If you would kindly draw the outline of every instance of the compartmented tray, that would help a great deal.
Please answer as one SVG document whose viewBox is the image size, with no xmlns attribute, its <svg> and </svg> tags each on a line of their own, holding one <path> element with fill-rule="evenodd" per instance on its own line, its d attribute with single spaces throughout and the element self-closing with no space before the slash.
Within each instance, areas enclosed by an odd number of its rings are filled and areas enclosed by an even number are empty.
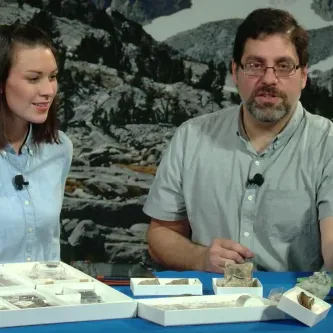
<svg viewBox="0 0 333 333">
<path fill-rule="evenodd" d="M 56 262 L 40 262 L 20 263 L 6 264 L 2 265 L 3 272 L 10 274 L 13 276 L 21 277 L 21 281 L 26 280 L 23 283 L 31 285 L 48 284 L 59 283 L 63 284 L 69 282 L 87 282 L 95 280 L 88 275 L 62 262 L 58 261 Z"/>
<path fill-rule="evenodd" d="M 4 265 L 0 265 L 0 291 L 3 290 L 7 288 L 11 288 L 11 289 L 27 285 L 34 286 L 34 283 L 23 278 L 19 275 L 10 272 L 4 268 Z"/>
<path fill-rule="evenodd" d="M 278 320 L 286 318 L 286 314 L 277 308 L 276 303 L 267 299 L 244 294 L 234 294 L 232 295 L 189 296 L 185 297 L 179 297 L 161 298 L 138 300 L 138 316 L 163 326 L 186 325 L 210 324 L 223 323 L 259 321 Z"/>
<path fill-rule="evenodd" d="M 250 294 L 250 295 L 262 297 L 263 295 L 263 288 L 262 284 L 257 278 L 253 278 L 252 281 L 252 286 L 250 287 L 228 287 L 223 286 L 224 278 L 213 278 L 212 280 L 212 284 L 214 292 L 217 295 L 238 294 Z"/>
<path fill-rule="evenodd" d="M 134 296 L 153 296 L 157 295 L 161 296 L 174 295 L 203 295 L 203 289 L 202 284 L 200 280 L 196 278 L 134 278 L 130 278 L 130 287 L 132 292 Z"/>
<path fill-rule="evenodd" d="M 1 265 L 1 270 L 6 277 L 17 278 L 20 285 L 3 287 L 0 287 L 0 327 L 8 327 L 56 323 L 82 321 L 98 320 L 135 317 L 137 314 L 137 302 L 129 297 L 111 287 L 100 282 L 64 263 L 58 262 L 57 264 L 53 263 L 51 268 L 47 263 L 27 263 L 7 264 Z M 28 276 L 34 266 L 39 268 L 40 275 Z M 45 273 L 52 273 L 51 276 Z"/>
</svg>

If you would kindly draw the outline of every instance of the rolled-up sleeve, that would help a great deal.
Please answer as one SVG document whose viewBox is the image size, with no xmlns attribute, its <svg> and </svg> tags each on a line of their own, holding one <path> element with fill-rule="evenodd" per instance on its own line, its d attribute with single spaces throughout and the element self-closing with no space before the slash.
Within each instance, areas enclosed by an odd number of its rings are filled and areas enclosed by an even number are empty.
<svg viewBox="0 0 333 333">
<path fill-rule="evenodd" d="M 185 133 L 186 129 L 184 124 L 178 128 L 165 151 L 147 198 L 146 202 L 143 208 L 144 213 L 153 218 L 169 221 L 175 221 L 185 219 L 187 216 L 182 184 L 183 174 L 183 162 L 186 136 Z"/>
</svg>

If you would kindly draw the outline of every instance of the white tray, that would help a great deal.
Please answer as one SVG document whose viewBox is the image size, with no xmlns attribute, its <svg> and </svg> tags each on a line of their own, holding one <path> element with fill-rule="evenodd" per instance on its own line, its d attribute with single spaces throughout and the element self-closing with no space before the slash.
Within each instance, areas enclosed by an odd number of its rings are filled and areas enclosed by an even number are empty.
<svg viewBox="0 0 333 333">
<path fill-rule="evenodd" d="M 9 303 L 10 310 L 0 310 L 0 328 L 7 327 L 33 325 L 83 321 L 102 320 L 111 319 L 136 317 L 137 313 L 137 302 L 129 297 L 111 287 L 104 284 L 88 276 L 90 282 L 80 282 L 85 274 L 63 263 L 61 263 L 70 269 L 74 277 L 73 281 L 65 280 L 50 284 L 43 284 L 43 283 L 31 285 L 31 279 L 25 279 L 27 286 L 0 288 L 0 304 L 5 305 L 9 304 L 1 298 L 4 296 L 26 293 L 39 295 L 47 300 L 56 304 L 55 306 L 23 309 L 16 307 L 11 303 Z M 102 303 L 81 304 L 81 295 L 78 291 L 84 290 L 92 290 L 103 299 Z M 20 271 L 25 270 L 35 263 L 23 263 L 21 264 L 4 264 L 4 269 L 12 274 L 16 271 L 18 275 Z M 74 291 L 72 294 L 58 295 L 64 290 L 70 290 Z M 86 281 L 86 277 L 82 280 Z"/>
<path fill-rule="evenodd" d="M 179 280 L 183 280 L 183 278 L 131 278 L 130 283 L 130 287 L 134 296 L 146 296 L 148 295 L 152 296 L 157 295 L 161 296 L 172 295 L 202 295 L 203 291 L 202 283 L 199 279 L 195 278 L 188 278 L 188 284 L 169 284 L 170 282 Z M 158 280 L 159 284 L 157 285 L 141 285 L 140 282 L 149 280 L 150 281 L 154 280 Z"/>
<path fill-rule="evenodd" d="M 161 298 L 138 300 L 138 316 L 145 319 L 156 323 L 163 326 L 186 325 L 211 324 L 224 323 L 261 321 L 285 319 L 286 315 L 276 307 L 276 303 L 263 299 L 267 305 L 262 306 L 240 307 L 242 306 L 213 308 L 194 308 L 199 303 L 206 303 L 225 302 L 235 302 L 242 294 L 236 295 L 222 295 L 200 296 Z M 161 307 L 170 306 L 174 304 L 187 304 L 193 308 L 187 309 L 177 309 L 179 310 L 164 309 Z"/>
<path fill-rule="evenodd" d="M 254 287 L 218 287 L 216 283 L 217 283 L 217 280 L 225 280 L 222 278 L 213 278 L 212 280 L 212 284 L 214 292 L 217 295 L 238 294 L 249 294 L 255 296 L 263 297 L 263 287 L 261 283 L 258 279 L 255 278 L 254 277 L 252 281 L 257 285 Z"/>
<path fill-rule="evenodd" d="M 283 294 L 278 304 L 278 308 L 306 325 L 311 327 L 315 325 L 326 317 L 331 307 L 331 305 L 324 301 L 318 298 L 312 294 L 298 287 L 294 287 Z M 300 293 L 300 292 L 304 292 L 308 296 L 314 298 L 315 302 L 311 310 L 308 309 L 299 304 L 297 297 Z"/>
</svg>

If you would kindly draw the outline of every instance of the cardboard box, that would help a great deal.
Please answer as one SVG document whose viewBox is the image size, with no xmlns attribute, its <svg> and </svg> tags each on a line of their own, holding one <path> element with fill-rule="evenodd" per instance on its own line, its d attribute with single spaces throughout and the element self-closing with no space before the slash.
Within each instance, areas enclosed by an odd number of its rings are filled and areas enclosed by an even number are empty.
<svg viewBox="0 0 333 333">
<path fill-rule="evenodd" d="M 271 301 L 263 299 L 266 305 L 262 306 L 255 306 L 245 307 L 241 306 L 227 307 L 221 306 L 221 303 L 230 302 L 235 303 L 239 297 L 245 295 L 240 294 L 236 295 L 221 295 L 199 296 L 176 297 L 164 298 L 146 299 L 138 300 L 138 316 L 142 318 L 153 322 L 163 326 L 186 325 L 211 324 L 222 323 L 247 322 L 257 321 L 278 320 L 286 318 L 286 314 L 279 310 Z M 215 307 L 210 304 L 219 304 Z"/>
<path fill-rule="evenodd" d="M 88 276 L 82 278 L 85 274 L 63 263 L 62 266 L 66 266 L 71 272 L 73 279 L 69 280 L 57 281 L 55 283 L 45 284 L 42 280 L 38 279 L 31 286 L 31 279 L 27 278 L 22 278 L 27 284 L 23 286 L 10 288 L 11 287 L 0 288 L 0 307 L 11 308 L 0 311 L 0 327 L 8 327 L 69 322 L 99 320 L 137 317 L 137 302 L 129 297 L 111 287 L 104 284 Z M 27 307 L 29 303 L 30 299 L 13 300 L 8 300 L 9 295 L 16 297 L 20 295 L 33 295 L 40 299 L 44 299 L 48 304 L 50 301 L 52 306 L 41 306 L 33 308 Z M 21 264 L 4 264 L 3 269 L 13 274 L 25 271 L 35 263 L 23 263 Z M 92 299 L 95 303 L 89 303 Z M 90 295 L 94 292 L 93 296 Z"/>
<path fill-rule="evenodd" d="M 260 297 L 263 297 L 263 287 L 261 283 L 258 279 L 254 278 L 253 279 L 253 284 L 256 286 L 252 287 L 218 287 L 217 284 L 218 279 L 219 281 L 223 281 L 225 279 L 221 278 L 213 278 L 212 281 L 213 289 L 215 294 L 218 295 L 240 294 L 247 294 Z"/>
<path fill-rule="evenodd" d="M 283 294 L 277 306 L 280 310 L 308 326 L 312 327 L 326 317 L 331 307 L 331 305 L 324 301 L 318 298 L 312 294 L 298 287 L 294 287 Z M 302 291 L 308 296 L 314 298 L 314 304 L 311 310 L 307 309 L 298 302 L 297 297 Z"/>
<path fill-rule="evenodd" d="M 130 278 L 130 287 L 132 292 L 134 296 L 151 296 L 184 295 L 203 295 L 203 289 L 202 284 L 200 280 L 196 278 L 185 278 L 187 279 L 179 278 Z M 159 284 L 139 284 L 144 281 L 152 281 L 150 282 L 158 281 Z M 169 284 L 172 283 L 176 283 L 184 280 L 188 280 L 188 284 Z"/>
</svg>

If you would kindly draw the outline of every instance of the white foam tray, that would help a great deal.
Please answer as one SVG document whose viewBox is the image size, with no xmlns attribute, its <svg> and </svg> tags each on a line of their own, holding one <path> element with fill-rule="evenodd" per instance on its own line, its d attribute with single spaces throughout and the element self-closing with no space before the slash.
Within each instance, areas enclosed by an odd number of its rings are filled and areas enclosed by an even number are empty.
<svg viewBox="0 0 333 333">
<path fill-rule="evenodd" d="M 311 327 L 315 325 L 326 317 L 331 307 L 331 305 L 324 301 L 318 298 L 312 294 L 298 287 L 294 287 L 283 294 L 278 304 L 278 308 L 304 324 Z M 315 302 L 311 310 L 310 310 L 299 304 L 297 297 L 302 291 L 307 295 L 314 298 Z"/>
<path fill-rule="evenodd" d="M 59 270 L 65 270 L 69 279 L 63 280 L 58 280 L 50 278 L 33 278 L 29 277 L 29 274 L 35 265 L 37 264 L 42 268 L 46 266 L 46 263 L 42 262 L 27 262 L 25 263 L 16 263 L 4 264 L 0 266 L 0 268 L 5 274 L 9 274 L 12 276 L 16 276 L 17 279 L 20 279 L 21 283 L 25 285 L 31 285 L 50 284 L 59 283 L 61 284 L 69 282 L 71 283 L 76 282 L 84 282 L 95 281 L 92 277 L 86 274 L 63 262 L 55 262 L 59 264 Z"/>
<path fill-rule="evenodd" d="M 255 282 L 257 286 L 255 287 L 220 287 L 216 286 L 217 280 L 223 280 L 223 278 L 213 278 L 212 280 L 212 284 L 214 292 L 217 295 L 239 294 L 247 294 L 255 296 L 263 297 L 263 288 L 262 284 L 258 279 L 254 278 L 253 277 L 253 282 Z"/>
<path fill-rule="evenodd" d="M 195 304 L 202 303 L 236 301 L 242 294 L 234 295 L 221 295 L 199 296 L 176 297 L 164 298 L 146 299 L 138 300 L 138 316 L 145 319 L 163 326 L 186 325 L 211 324 L 222 323 L 244 322 L 261 321 L 286 319 L 286 314 L 278 309 L 275 303 L 265 299 L 266 305 L 262 306 L 240 307 L 242 306 L 234 307 L 206 308 L 194 308 Z M 175 310 L 158 308 L 158 306 L 172 305 L 173 304 L 189 304 L 193 309 L 181 309 Z"/>
<path fill-rule="evenodd" d="M 151 296 L 184 295 L 203 295 L 203 289 L 202 284 L 200 280 L 196 278 L 188 278 L 189 284 L 177 285 L 173 285 L 167 284 L 174 280 L 178 280 L 182 278 L 131 278 L 130 283 L 130 287 L 132 292 L 134 296 Z M 143 281 L 150 280 L 154 280 L 156 279 L 159 281 L 160 285 L 140 285 L 139 283 Z"/>
<path fill-rule="evenodd" d="M 111 287 L 104 284 L 77 270 L 63 263 L 61 264 L 65 266 L 70 270 L 74 278 L 69 281 L 65 280 L 49 284 L 43 284 L 43 281 L 36 281 L 33 285 L 31 279 L 21 277 L 22 286 L 18 287 L 10 287 L 0 288 L 0 305 L 8 306 L 11 310 L 0 310 L 0 328 L 7 327 L 45 324 L 69 322 L 100 320 L 137 317 L 137 302 L 131 298 Z M 1 296 L 15 295 L 23 293 L 35 293 L 56 304 L 56 306 L 21 309 L 2 299 Z M 79 303 L 81 295 L 77 292 L 80 290 L 92 290 L 104 299 L 102 303 L 83 304 Z M 14 275 L 32 266 L 35 263 L 24 263 L 20 264 L 6 264 L 2 265 L 2 269 L 7 272 Z M 56 295 L 62 292 L 63 288 L 74 291 L 74 294 Z"/>
</svg>

